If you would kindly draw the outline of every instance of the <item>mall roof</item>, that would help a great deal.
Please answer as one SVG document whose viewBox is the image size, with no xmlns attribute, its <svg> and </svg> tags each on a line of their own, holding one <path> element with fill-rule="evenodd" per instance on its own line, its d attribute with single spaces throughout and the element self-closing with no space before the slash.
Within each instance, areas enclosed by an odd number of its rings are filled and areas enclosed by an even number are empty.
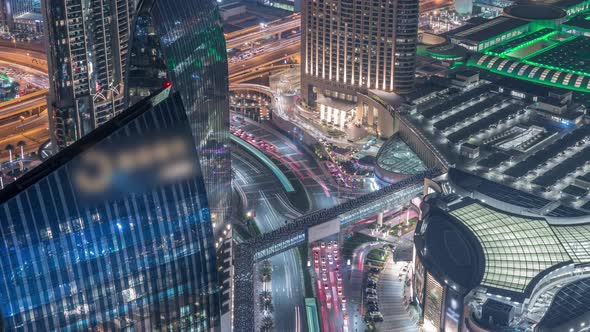
<svg viewBox="0 0 590 332">
<path fill-rule="evenodd" d="M 590 218 L 586 218 L 584 223 L 567 223 L 560 219 L 520 215 L 507 212 L 489 204 L 468 197 L 464 197 L 447 204 L 435 196 L 426 199 L 425 217 L 417 233 L 417 246 L 424 261 L 440 269 L 441 273 L 460 285 L 469 289 L 479 285 L 495 289 L 498 294 L 509 296 L 518 301 L 529 295 L 538 280 L 554 269 L 571 263 L 580 264 L 590 263 Z"/>
<path fill-rule="evenodd" d="M 528 22 L 523 20 L 501 16 L 500 16 L 479 25 L 477 25 L 462 31 L 449 33 L 450 38 L 462 39 L 474 42 L 481 42 L 493 38 L 497 36 L 528 24 Z"/>
<path fill-rule="evenodd" d="M 518 78 L 519 79 L 547 85 L 554 87 L 586 92 L 590 92 L 590 77 L 581 73 L 574 73 L 573 71 L 565 69 L 554 69 L 530 64 L 516 60 L 505 59 L 500 57 L 484 54 L 475 54 L 469 58 L 467 65 L 491 71 L 500 74 Z"/>
<path fill-rule="evenodd" d="M 564 18 L 567 16 L 566 12 L 562 9 L 558 7 L 549 5 L 537 4 L 521 4 L 519 5 L 515 5 L 504 8 L 504 13 L 512 17 L 521 19 L 526 20 L 554 20 Z"/>
<path fill-rule="evenodd" d="M 569 27 L 576 28 L 587 31 L 590 31 L 590 13 L 586 12 L 579 15 L 574 16 L 574 17 L 567 21 L 563 23 L 564 28 L 566 31 Z"/>
<path fill-rule="evenodd" d="M 559 206 L 556 202 L 546 199 L 540 196 L 519 190 L 508 186 L 455 168 L 451 168 L 448 173 L 448 179 L 452 186 L 457 190 L 463 191 L 464 195 L 474 196 L 478 193 L 493 200 L 507 204 L 519 208 L 513 210 L 523 211 L 527 211 L 533 214 L 564 218 L 584 216 L 589 215 L 585 211 L 572 208 Z"/>
<path fill-rule="evenodd" d="M 381 168 L 389 172 L 412 175 L 425 171 L 426 167 L 424 163 L 409 146 L 398 137 L 395 136 L 382 145 L 377 157 L 377 165 Z"/>
</svg>

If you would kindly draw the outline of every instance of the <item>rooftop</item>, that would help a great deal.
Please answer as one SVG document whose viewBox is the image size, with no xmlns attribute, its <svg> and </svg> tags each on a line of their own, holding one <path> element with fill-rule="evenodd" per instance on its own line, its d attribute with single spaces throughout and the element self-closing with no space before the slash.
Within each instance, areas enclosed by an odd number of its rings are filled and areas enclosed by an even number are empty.
<svg viewBox="0 0 590 332">
<path fill-rule="evenodd" d="M 521 5 L 516 5 L 507 7 L 504 9 L 504 13 L 512 17 L 521 19 L 526 20 L 551 20 L 563 18 L 567 16 L 566 12 L 562 9 L 558 7 L 554 6 L 538 4 L 525 4 Z"/>
<path fill-rule="evenodd" d="M 590 31 L 590 13 L 586 12 L 575 16 L 569 20 L 563 23 L 563 25 L 575 28 L 581 28 L 579 29 Z"/>
<path fill-rule="evenodd" d="M 377 157 L 377 165 L 385 171 L 395 173 L 413 175 L 425 171 L 426 167 L 422 160 L 413 152 L 409 146 L 398 137 L 394 136 L 382 146 Z"/>
<path fill-rule="evenodd" d="M 528 22 L 520 19 L 506 17 L 504 16 L 499 16 L 486 22 L 461 31 L 452 31 L 448 33 L 452 38 L 463 39 L 475 42 L 481 42 L 492 38 L 502 33 L 510 31 L 528 24 Z"/>
<path fill-rule="evenodd" d="M 444 197 L 428 196 L 425 201 L 428 207 L 424 210 L 426 214 L 417 231 L 417 248 L 430 264 L 434 265 L 452 280 L 468 289 L 480 285 L 494 289 L 494 293 L 510 296 L 516 301 L 520 301 L 531 292 L 536 282 L 549 272 L 567 263 L 582 264 L 590 264 L 590 219 L 571 218 L 577 222 L 564 223 L 562 218 L 558 219 L 547 217 L 519 215 L 501 210 L 492 203 L 486 203 L 467 197 L 460 198 L 450 203 L 444 201 Z M 469 250 L 468 255 L 459 252 Z M 462 267 L 460 271 L 455 270 Z"/>
</svg>

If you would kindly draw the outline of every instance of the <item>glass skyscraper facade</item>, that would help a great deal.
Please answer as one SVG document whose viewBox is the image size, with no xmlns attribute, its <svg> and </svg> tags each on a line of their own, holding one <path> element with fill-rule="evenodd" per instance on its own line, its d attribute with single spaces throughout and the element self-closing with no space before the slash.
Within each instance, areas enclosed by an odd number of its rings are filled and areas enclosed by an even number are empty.
<svg viewBox="0 0 590 332">
<path fill-rule="evenodd" d="M 57 150 L 62 149 L 107 121 L 125 109 L 123 101 L 124 82 L 128 52 L 129 35 L 137 0 L 47 0 L 44 5 L 43 12 L 46 24 L 48 43 L 47 55 L 48 59 L 48 72 L 50 80 L 50 93 L 48 99 L 52 143 Z"/>
<path fill-rule="evenodd" d="M 140 102 L 60 152 L 0 192 L 0 320 L 7 331 L 207 331 L 219 327 L 219 293 L 213 235 L 204 183 L 188 119 L 179 95 L 167 89 Z"/>
<path fill-rule="evenodd" d="M 214 224 L 221 225 L 227 218 L 231 188 L 231 166 L 229 146 L 229 107 L 228 74 L 226 47 L 221 21 L 215 0 L 142 0 L 138 6 L 130 43 L 129 69 L 126 88 L 127 104 L 132 104 L 167 82 L 172 82 L 173 89 L 179 92 L 186 109 L 195 143 L 199 150 L 201 165 L 204 176 Z"/>
</svg>

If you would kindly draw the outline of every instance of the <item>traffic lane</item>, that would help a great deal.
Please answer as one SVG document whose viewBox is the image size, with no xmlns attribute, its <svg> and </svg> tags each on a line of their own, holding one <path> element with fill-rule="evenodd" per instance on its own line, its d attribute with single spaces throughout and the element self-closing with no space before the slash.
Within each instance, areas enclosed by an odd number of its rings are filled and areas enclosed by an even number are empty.
<svg viewBox="0 0 590 332">
<path fill-rule="evenodd" d="M 261 165 L 254 159 L 250 159 L 241 152 L 234 151 L 232 155 L 233 167 L 236 175 L 235 184 L 237 189 L 244 190 L 248 200 L 247 209 L 256 211 L 255 221 L 262 233 L 271 231 L 284 225 L 284 221 L 291 216 L 295 217 L 301 214 L 289 205 L 280 185 L 270 171 Z M 299 331 L 304 324 L 306 318 L 301 314 L 305 313 L 302 271 L 298 250 L 294 249 L 275 256 L 270 259 L 273 266 L 272 288 L 273 296 L 275 323 L 279 331 Z"/>
<path fill-rule="evenodd" d="M 16 152 L 20 153 L 20 149 L 17 144 L 21 141 L 25 143 L 24 150 L 25 154 L 36 152 L 43 143 L 49 140 L 49 129 L 47 121 L 47 117 L 41 117 L 34 121 L 19 123 L 12 126 L 3 126 L 0 130 L 0 161 L 4 161 L 9 159 L 9 154 L 5 148 L 9 144 L 15 147 L 15 151 L 13 153 L 13 158 Z"/>
<path fill-rule="evenodd" d="M 296 331 L 301 330 L 301 322 L 305 322 L 305 317 L 302 316 L 305 310 L 303 281 L 301 277 L 299 252 L 295 248 L 288 251 L 272 257 L 270 260 L 273 265 L 272 287 L 275 318 L 275 324 L 277 327 L 277 331 Z"/>
<path fill-rule="evenodd" d="M 341 266 L 339 244 L 335 241 L 323 241 L 318 243 L 314 243 L 311 248 L 313 264 L 310 268 L 311 275 L 314 276 L 320 308 L 321 323 L 325 331 L 343 331 L 346 322 L 345 317 L 348 311 L 345 297 L 343 292 L 342 275 L 340 270 Z"/>
<path fill-rule="evenodd" d="M 325 175 L 316 160 L 302 151 L 288 138 L 277 132 L 273 129 L 259 124 L 248 119 L 240 128 L 260 139 L 269 142 L 277 148 L 277 152 L 282 158 L 283 163 L 296 174 L 301 174 L 298 178 L 302 183 L 312 199 L 312 209 L 328 208 L 337 204 L 337 198 L 332 194 L 340 192 L 340 188 L 332 184 L 329 179 L 325 179 Z"/>
</svg>

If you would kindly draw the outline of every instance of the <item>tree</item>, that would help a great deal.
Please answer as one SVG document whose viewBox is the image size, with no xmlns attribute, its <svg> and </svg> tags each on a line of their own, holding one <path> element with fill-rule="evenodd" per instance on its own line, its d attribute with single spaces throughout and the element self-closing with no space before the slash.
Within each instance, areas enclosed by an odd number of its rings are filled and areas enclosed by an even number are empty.
<svg viewBox="0 0 590 332">
<path fill-rule="evenodd" d="M 262 311 L 273 312 L 272 295 L 273 294 L 269 291 L 265 290 L 260 293 L 259 296 L 260 310 Z"/>
<path fill-rule="evenodd" d="M 260 332 L 270 332 L 274 331 L 274 322 L 271 316 L 266 316 L 262 319 L 261 324 Z"/>
<path fill-rule="evenodd" d="M 261 282 L 269 282 L 272 278 L 272 264 L 267 260 L 266 260 L 262 262 L 259 272 L 260 272 L 260 276 Z"/>
<path fill-rule="evenodd" d="M 9 160 L 12 165 L 13 158 L 12 153 L 14 150 L 14 146 L 12 144 L 8 144 L 7 146 L 6 144 L 5 150 L 9 152 Z"/>
</svg>

